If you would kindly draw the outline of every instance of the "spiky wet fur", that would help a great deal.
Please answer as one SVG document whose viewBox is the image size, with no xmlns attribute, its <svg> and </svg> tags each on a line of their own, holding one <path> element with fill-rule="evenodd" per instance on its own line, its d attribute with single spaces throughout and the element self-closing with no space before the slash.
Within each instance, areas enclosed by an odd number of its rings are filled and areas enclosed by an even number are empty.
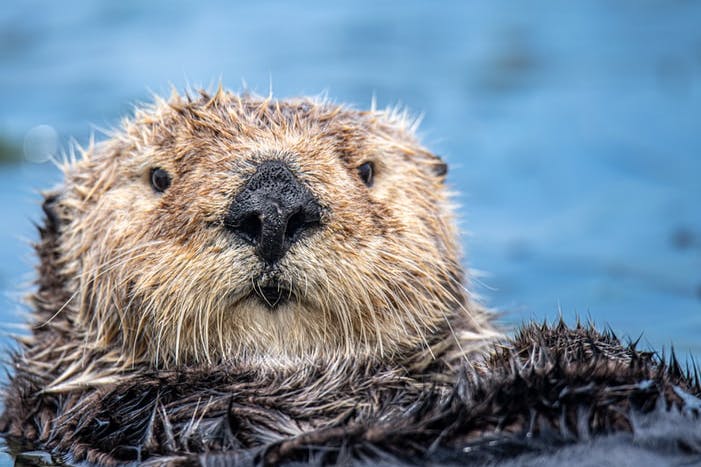
<svg viewBox="0 0 701 467">
<path fill-rule="evenodd" d="M 444 163 L 420 145 L 413 133 L 414 121 L 395 111 L 358 111 L 321 100 L 297 99 L 283 101 L 231 93 L 219 88 L 215 94 L 177 95 L 140 108 L 104 141 L 84 148 L 63 164 L 64 184 L 45 196 L 46 218 L 36 250 L 40 258 L 38 290 L 32 297 L 32 335 L 22 338 L 10 391 L 21 388 L 22 394 L 7 395 L 7 420 L 11 420 L 15 397 L 38 396 L 42 401 L 69 398 L 83 407 L 82 390 L 101 390 L 137 380 L 147 371 L 202 370 L 216 374 L 232 368 L 266 378 L 289 374 L 304 382 L 322 368 L 328 392 L 347 384 L 366 384 L 351 368 L 386 368 L 388 374 L 406 371 L 419 373 L 437 365 L 448 379 L 456 367 L 480 359 L 487 343 L 498 335 L 484 310 L 468 296 L 450 204 L 444 185 Z M 317 199 L 323 210 L 320 229 L 296 242 L 275 267 L 267 270 L 251 248 L 225 229 L 224 221 L 229 205 L 259 164 L 268 160 L 282 160 Z M 37 427 L 11 421 L 8 429 L 51 446 L 57 419 L 80 410 L 65 402 Z M 290 300 L 273 313 L 250 295 L 272 275 L 290 291 Z M 162 194 L 150 187 L 149 174 L 155 167 L 169 171 L 173 184 Z M 365 186 L 356 169 L 370 160 L 375 166 L 373 186 Z"/>
<path fill-rule="evenodd" d="M 54 461 L 110 464 L 133 461 L 178 465 L 273 465 L 294 463 L 388 465 L 480 465 L 510 461 L 512 465 L 563 465 L 611 465 L 612 454 L 623 451 L 628 456 L 621 465 L 642 465 L 649 460 L 692 463 L 701 459 L 701 403 L 698 376 L 682 371 L 673 355 L 669 363 L 650 353 L 637 350 L 635 344 L 622 345 L 614 335 L 583 326 L 571 330 L 561 323 L 555 327 L 527 325 L 511 340 L 494 347 L 492 354 L 478 370 L 466 364 L 455 373 L 438 359 L 424 361 L 413 369 L 378 363 L 358 365 L 351 361 L 335 366 L 306 366 L 295 371 L 261 372 L 247 365 L 167 371 L 144 370 L 120 384 L 58 393 L 38 393 L 35 389 L 48 381 L 20 366 L 10 391 L 2 427 L 15 453 L 42 449 L 52 453 Z"/>
</svg>

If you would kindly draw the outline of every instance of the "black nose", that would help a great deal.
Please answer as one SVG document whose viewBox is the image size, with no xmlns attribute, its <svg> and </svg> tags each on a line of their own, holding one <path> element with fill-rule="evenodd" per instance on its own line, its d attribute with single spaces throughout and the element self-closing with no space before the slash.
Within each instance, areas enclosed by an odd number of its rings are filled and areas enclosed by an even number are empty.
<svg viewBox="0 0 701 467">
<path fill-rule="evenodd" d="M 305 232 L 320 225 L 321 207 L 311 192 L 295 176 L 284 162 L 276 160 L 262 162 L 241 191 L 237 194 L 228 211 L 223 225 L 245 241 L 255 246 L 255 253 L 268 264 L 272 264 L 281 259 L 291 246 Z"/>
</svg>

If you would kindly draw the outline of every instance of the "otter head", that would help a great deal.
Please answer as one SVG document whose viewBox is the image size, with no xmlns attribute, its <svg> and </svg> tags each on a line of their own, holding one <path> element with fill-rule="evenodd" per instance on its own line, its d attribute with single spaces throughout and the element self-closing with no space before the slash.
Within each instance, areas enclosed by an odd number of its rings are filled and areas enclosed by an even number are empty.
<svg viewBox="0 0 701 467">
<path fill-rule="evenodd" d="M 391 112 L 359 111 L 306 99 L 281 101 L 232 94 L 221 90 L 212 96 L 203 92 L 196 98 L 175 96 L 138 111 L 108 140 L 83 150 L 83 158 L 66 166 L 65 183 L 49 210 L 58 225 L 57 260 L 70 297 L 64 312 L 87 344 L 119 350 L 127 359 L 166 366 L 258 358 L 269 362 L 343 355 L 390 357 L 425 346 L 458 315 L 467 314 L 456 235 L 444 188 L 445 164 L 417 142 L 406 119 Z"/>
</svg>

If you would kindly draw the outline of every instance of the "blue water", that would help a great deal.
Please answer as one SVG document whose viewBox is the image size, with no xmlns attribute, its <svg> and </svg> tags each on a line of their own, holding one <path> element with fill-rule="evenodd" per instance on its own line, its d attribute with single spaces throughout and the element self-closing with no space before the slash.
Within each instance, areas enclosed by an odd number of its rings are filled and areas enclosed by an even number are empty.
<svg viewBox="0 0 701 467">
<path fill-rule="evenodd" d="M 679 353 L 701 356 L 701 78 L 701 2 L 682 1 L 440 2 L 251 2 L 243 5 L 235 2 L 136 1 L 100 2 L 65 0 L 61 2 L 4 1 L 0 17 L 0 135 L 20 143 L 30 129 L 42 123 L 56 128 L 64 145 L 70 136 L 84 143 L 94 127 L 113 127 L 139 101 L 148 100 L 151 92 L 168 93 L 169 86 L 210 85 L 221 79 L 226 86 L 239 90 L 243 79 L 251 89 L 267 95 L 270 86 L 278 97 L 327 92 L 331 98 L 366 108 L 375 95 L 380 105 L 403 104 L 423 115 L 422 140 L 451 164 L 450 185 L 457 191 L 468 266 L 476 270 L 476 288 L 489 305 L 501 311 L 507 324 L 562 315 L 571 323 L 578 316 L 612 328 L 657 348 L 673 343 Z M 28 163 L 0 166 L 0 201 L 3 221 L 0 227 L 0 320 L 6 324 L 21 322 L 17 297 L 32 278 L 33 259 L 27 242 L 36 238 L 31 222 L 41 216 L 35 189 L 48 187 L 60 178 L 52 166 Z"/>
</svg>

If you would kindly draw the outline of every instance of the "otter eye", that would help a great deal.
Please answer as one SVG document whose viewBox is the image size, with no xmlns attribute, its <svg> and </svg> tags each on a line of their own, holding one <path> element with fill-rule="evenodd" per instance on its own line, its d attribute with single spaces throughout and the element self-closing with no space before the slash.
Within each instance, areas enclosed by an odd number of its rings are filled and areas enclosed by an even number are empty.
<svg viewBox="0 0 701 467">
<path fill-rule="evenodd" d="M 167 171 L 163 169 L 159 168 L 151 169 L 150 177 L 150 181 L 153 188 L 158 192 L 163 192 L 170 186 L 171 182 L 171 178 Z"/>
<path fill-rule="evenodd" d="M 366 186 L 370 187 L 373 183 L 374 175 L 374 164 L 371 162 L 366 162 L 357 168 L 359 176 Z"/>
</svg>

